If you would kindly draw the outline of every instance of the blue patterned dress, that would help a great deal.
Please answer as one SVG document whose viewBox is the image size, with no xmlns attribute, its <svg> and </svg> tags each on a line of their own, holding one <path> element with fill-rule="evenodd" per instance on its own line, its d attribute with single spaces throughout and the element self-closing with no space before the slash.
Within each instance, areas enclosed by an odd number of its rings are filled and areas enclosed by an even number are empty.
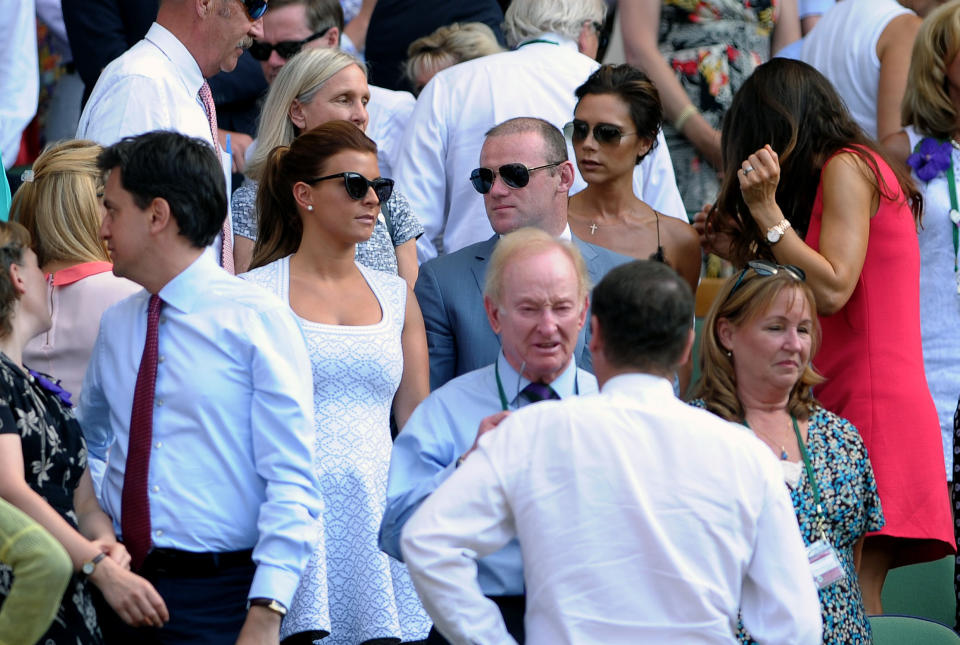
<svg viewBox="0 0 960 645">
<path fill-rule="evenodd" d="M 806 445 L 820 492 L 822 505 L 826 512 L 825 531 L 839 558 L 846 575 L 843 579 L 819 591 L 824 643 L 840 645 L 867 644 L 872 642 L 870 629 L 863 607 L 861 593 L 853 561 L 853 546 L 864 533 L 881 529 L 884 522 L 872 468 L 859 432 L 850 422 L 818 406 L 810 416 Z M 815 511 L 812 490 L 804 468 L 796 487 L 789 489 L 805 545 L 817 541 Z M 738 636 L 740 643 L 755 643 L 741 626 Z M 706 408 L 701 399 L 691 403 L 697 407 Z"/>
<path fill-rule="evenodd" d="M 323 516 L 325 536 L 310 559 L 281 630 L 281 639 L 295 634 L 331 632 L 322 645 L 357 645 L 370 642 L 383 643 L 423 640 L 432 625 L 421 605 L 404 565 L 379 550 L 377 536 L 385 505 L 387 476 L 392 445 L 389 423 L 391 405 L 402 375 L 403 359 L 400 339 L 404 321 L 407 287 L 403 279 L 356 264 L 381 305 L 382 321 L 366 326 L 329 325 L 299 319 L 311 357 L 314 383 L 316 442 L 315 466 L 325 505 Z M 289 300 L 289 256 L 241 276 Z"/>
</svg>

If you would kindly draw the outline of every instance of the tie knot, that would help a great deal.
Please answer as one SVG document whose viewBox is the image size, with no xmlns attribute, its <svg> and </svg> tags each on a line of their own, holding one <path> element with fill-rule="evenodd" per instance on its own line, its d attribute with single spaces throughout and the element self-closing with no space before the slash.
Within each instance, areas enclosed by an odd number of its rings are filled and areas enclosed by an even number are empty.
<svg viewBox="0 0 960 645">
<path fill-rule="evenodd" d="M 529 402 L 534 403 L 545 400 L 557 400 L 561 398 L 550 386 L 543 383 L 535 382 L 531 382 L 520 392 Z"/>
</svg>

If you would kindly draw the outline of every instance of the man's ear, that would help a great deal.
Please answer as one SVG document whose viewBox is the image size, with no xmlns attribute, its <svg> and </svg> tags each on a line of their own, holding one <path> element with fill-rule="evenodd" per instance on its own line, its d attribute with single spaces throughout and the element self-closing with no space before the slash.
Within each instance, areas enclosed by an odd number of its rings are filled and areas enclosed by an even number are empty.
<svg viewBox="0 0 960 645">
<path fill-rule="evenodd" d="M 489 296 L 484 295 L 484 307 L 486 311 L 490 325 L 495 334 L 499 335 L 501 331 L 500 316 L 499 308 L 492 300 Z"/>
<path fill-rule="evenodd" d="M 591 315 L 590 320 L 590 338 L 588 346 L 591 356 L 595 357 L 601 355 L 604 350 L 604 343 L 600 326 L 596 315 Z"/>
<path fill-rule="evenodd" d="M 688 333 L 687 341 L 684 349 L 675 367 L 679 368 L 691 360 L 695 338 L 695 331 L 691 328 Z"/>
<path fill-rule="evenodd" d="M 290 106 L 288 113 L 290 120 L 295 126 L 301 130 L 305 129 L 306 125 L 305 116 L 303 112 L 303 105 L 299 99 L 294 98 Z"/>
<path fill-rule="evenodd" d="M 329 48 L 334 48 L 339 46 L 341 37 L 340 29 L 335 26 L 330 28 L 324 36 L 320 40 L 322 47 Z"/>
<path fill-rule="evenodd" d="M 582 307 L 579 318 L 580 318 L 578 325 L 578 330 L 583 328 L 583 327 L 586 322 L 587 313 L 589 309 L 590 304 L 589 295 L 585 295 Z"/>
<path fill-rule="evenodd" d="M 558 192 L 562 192 L 566 196 L 572 187 L 575 180 L 575 173 L 573 164 L 569 159 L 558 166 L 558 170 L 561 178 L 560 184 L 558 187 Z"/>
<path fill-rule="evenodd" d="M 146 210 L 149 220 L 148 225 L 148 229 L 151 234 L 158 234 L 172 224 L 179 229 L 175 220 L 171 213 L 169 204 L 166 199 L 159 197 L 155 197 L 148 206 Z"/>
</svg>

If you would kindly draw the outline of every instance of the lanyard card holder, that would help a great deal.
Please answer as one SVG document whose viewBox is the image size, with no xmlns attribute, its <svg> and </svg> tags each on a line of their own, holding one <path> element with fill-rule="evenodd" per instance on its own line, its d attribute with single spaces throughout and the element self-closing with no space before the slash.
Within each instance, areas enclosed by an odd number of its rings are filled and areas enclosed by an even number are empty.
<svg viewBox="0 0 960 645">
<path fill-rule="evenodd" d="M 823 589 L 844 578 L 846 574 L 832 545 L 825 537 L 822 537 L 809 545 L 806 550 L 812 574 L 818 589 Z"/>
</svg>

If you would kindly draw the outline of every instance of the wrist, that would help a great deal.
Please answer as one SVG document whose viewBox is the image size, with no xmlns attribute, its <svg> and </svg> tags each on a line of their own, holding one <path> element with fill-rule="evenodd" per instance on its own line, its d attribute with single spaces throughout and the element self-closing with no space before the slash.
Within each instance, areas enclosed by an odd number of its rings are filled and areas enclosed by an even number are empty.
<svg viewBox="0 0 960 645">
<path fill-rule="evenodd" d="M 108 583 L 115 573 L 115 567 L 119 568 L 119 565 L 109 557 L 103 557 L 95 566 L 92 572 L 87 576 L 87 580 L 95 585 L 99 588 L 102 588 L 104 584 Z"/>
<path fill-rule="evenodd" d="M 279 633 L 280 626 L 283 618 L 279 613 L 265 606 L 259 605 L 253 605 L 248 608 L 246 621 L 251 623 L 262 629 L 267 630 L 272 633 Z"/>
</svg>

